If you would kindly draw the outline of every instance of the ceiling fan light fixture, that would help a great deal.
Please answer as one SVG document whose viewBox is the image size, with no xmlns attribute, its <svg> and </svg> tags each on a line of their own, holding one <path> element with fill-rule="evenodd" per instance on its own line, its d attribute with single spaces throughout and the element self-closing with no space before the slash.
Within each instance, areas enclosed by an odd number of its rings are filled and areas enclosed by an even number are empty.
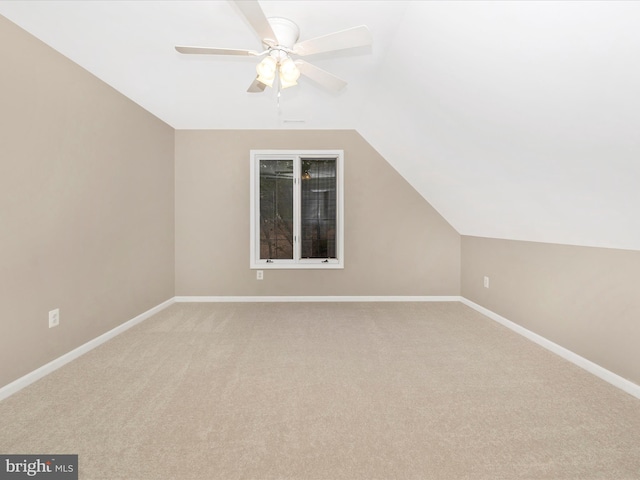
<svg viewBox="0 0 640 480">
<path fill-rule="evenodd" d="M 300 76 L 300 71 L 294 62 L 291 58 L 288 57 L 280 63 L 279 71 L 282 88 L 287 88 L 291 86 L 297 85 L 297 81 Z"/>
<path fill-rule="evenodd" d="M 185 54 L 200 54 L 217 55 L 256 56 L 268 55 L 255 67 L 258 74 L 246 91 L 252 93 L 263 92 L 267 86 L 272 87 L 277 75 L 279 88 L 286 88 L 297 84 L 298 79 L 302 74 L 328 90 L 338 91 L 346 86 L 347 82 L 330 73 L 302 60 L 293 61 L 289 55 L 305 56 L 371 45 L 373 39 L 370 31 L 365 25 L 349 28 L 306 40 L 298 43 L 300 30 L 297 24 L 290 20 L 282 17 L 266 17 L 258 0 L 229 0 L 234 2 L 242 15 L 262 41 L 264 51 L 260 53 L 254 50 L 191 46 L 175 46 L 176 51 Z"/>
<path fill-rule="evenodd" d="M 258 74 L 257 80 L 262 83 L 271 87 L 275 78 L 276 73 L 278 65 L 276 60 L 272 56 L 267 56 L 256 66 L 256 70 Z"/>
</svg>

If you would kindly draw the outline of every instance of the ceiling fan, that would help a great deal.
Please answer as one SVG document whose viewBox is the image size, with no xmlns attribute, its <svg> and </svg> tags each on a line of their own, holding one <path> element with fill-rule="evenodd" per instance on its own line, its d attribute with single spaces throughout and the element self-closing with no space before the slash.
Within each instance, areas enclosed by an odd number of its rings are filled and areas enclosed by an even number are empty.
<svg viewBox="0 0 640 480">
<path fill-rule="evenodd" d="M 184 54 L 231 55 L 265 57 L 256 67 L 257 76 L 247 91 L 253 93 L 263 92 L 267 86 L 273 86 L 273 81 L 278 81 L 280 87 L 285 88 L 296 85 L 299 77 L 303 75 L 330 90 L 337 91 L 346 86 L 347 82 L 334 75 L 299 58 L 293 58 L 370 45 L 372 44 L 372 35 L 368 28 L 363 25 L 339 31 L 297 43 L 300 35 L 299 27 L 289 19 L 277 17 L 267 18 L 257 0 L 234 0 L 235 4 L 262 41 L 263 51 L 195 46 L 174 46 L 177 51 Z"/>
</svg>

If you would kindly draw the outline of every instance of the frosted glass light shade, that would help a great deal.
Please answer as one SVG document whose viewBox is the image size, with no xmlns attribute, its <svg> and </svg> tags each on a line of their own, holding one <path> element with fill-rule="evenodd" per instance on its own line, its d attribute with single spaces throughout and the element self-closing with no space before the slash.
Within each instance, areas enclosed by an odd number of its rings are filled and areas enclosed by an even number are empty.
<svg viewBox="0 0 640 480">
<path fill-rule="evenodd" d="M 300 72 L 294 62 L 291 58 L 287 58 L 281 62 L 280 67 L 280 79 L 282 87 L 285 88 L 295 85 L 297 85 L 297 81 L 300 76 Z"/>
<path fill-rule="evenodd" d="M 273 83 L 275 76 L 277 68 L 277 63 L 275 59 L 271 56 L 267 56 L 256 66 L 256 70 L 258 74 L 257 80 L 262 83 L 271 87 Z"/>
</svg>

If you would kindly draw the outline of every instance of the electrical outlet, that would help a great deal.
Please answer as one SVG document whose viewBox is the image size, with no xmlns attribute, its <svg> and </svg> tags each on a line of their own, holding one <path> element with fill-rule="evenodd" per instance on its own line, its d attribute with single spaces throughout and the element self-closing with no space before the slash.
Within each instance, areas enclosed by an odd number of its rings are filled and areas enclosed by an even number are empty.
<svg viewBox="0 0 640 480">
<path fill-rule="evenodd" d="M 489 288 L 489 278 L 488 276 L 484 276 L 484 288 Z"/>
<path fill-rule="evenodd" d="M 256 275 L 257 280 L 263 280 L 264 276 L 263 270 L 257 270 Z"/>
<path fill-rule="evenodd" d="M 60 317 L 59 309 L 54 309 L 56 310 L 49 311 L 49 328 L 51 328 L 55 327 L 59 325 Z"/>
</svg>

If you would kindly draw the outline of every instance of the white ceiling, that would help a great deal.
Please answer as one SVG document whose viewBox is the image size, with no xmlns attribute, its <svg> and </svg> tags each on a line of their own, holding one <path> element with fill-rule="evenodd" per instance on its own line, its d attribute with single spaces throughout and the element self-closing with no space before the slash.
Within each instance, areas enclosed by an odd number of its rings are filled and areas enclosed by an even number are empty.
<svg viewBox="0 0 640 480">
<path fill-rule="evenodd" d="M 284 16 L 298 23 L 303 40 L 365 23 L 374 36 L 374 46 L 305 58 L 344 79 L 350 84 L 340 93 L 330 93 L 303 78 L 298 86 L 283 91 L 278 104 L 274 90 L 252 95 L 245 91 L 255 76 L 256 57 L 185 56 L 174 51 L 175 44 L 261 50 L 259 40 L 232 1 L 1 1 L 0 13 L 77 63 L 176 129 L 356 128 L 461 234 L 502 238 L 640 250 L 640 1 L 364 1 L 260 1 L 266 16 Z"/>
</svg>

